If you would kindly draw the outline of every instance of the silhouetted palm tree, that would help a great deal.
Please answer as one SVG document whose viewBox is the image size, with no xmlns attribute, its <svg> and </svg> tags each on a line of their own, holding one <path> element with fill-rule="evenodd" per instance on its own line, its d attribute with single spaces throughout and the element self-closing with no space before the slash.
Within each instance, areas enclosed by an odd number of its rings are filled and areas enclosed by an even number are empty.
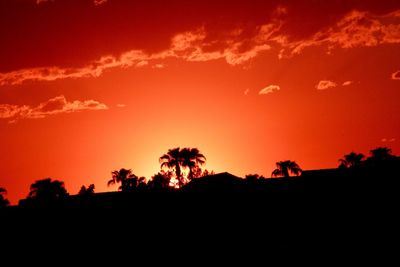
<svg viewBox="0 0 400 267">
<path fill-rule="evenodd" d="M 161 164 L 161 168 L 167 168 L 175 171 L 176 179 L 178 179 L 179 183 L 183 183 L 181 168 L 182 157 L 181 156 L 181 151 L 179 147 L 173 149 L 169 149 L 167 153 L 161 156 L 159 160 Z"/>
<path fill-rule="evenodd" d="M 140 177 L 140 178 L 135 175 L 133 176 L 128 178 L 122 182 L 121 189 L 123 191 L 127 191 L 144 190 L 146 187 L 146 178 L 144 177 Z"/>
<path fill-rule="evenodd" d="M 139 177 L 138 181 L 137 179 L 136 189 L 141 190 L 145 190 L 147 187 L 147 182 L 145 177 Z"/>
<path fill-rule="evenodd" d="M 194 170 L 199 167 L 205 163 L 206 159 L 204 155 L 200 153 L 199 149 L 195 148 L 185 148 L 181 150 L 182 166 L 188 168 L 189 170 L 188 179 L 191 180 L 194 178 Z"/>
<path fill-rule="evenodd" d="M 95 185 L 93 184 L 91 184 L 86 188 L 85 184 L 84 186 L 83 184 L 78 194 L 81 195 L 89 195 L 94 194 Z"/>
<path fill-rule="evenodd" d="M 370 151 L 371 156 L 370 157 L 371 160 L 380 161 L 388 160 L 393 158 L 395 156 L 390 153 L 392 152 L 390 148 L 384 147 L 379 147 Z"/>
<path fill-rule="evenodd" d="M 281 176 L 286 177 L 286 178 L 290 176 L 289 173 L 290 172 L 297 176 L 301 174 L 302 170 L 296 162 L 288 160 L 284 161 L 280 161 L 276 163 L 276 167 L 278 167 L 272 172 L 272 176 Z"/>
<path fill-rule="evenodd" d="M 69 195 L 68 194 L 65 188 L 64 182 L 57 180 L 53 180 L 50 178 L 45 178 L 47 179 L 38 180 L 30 186 L 30 191 L 28 197 L 30 199 L 35 200 L 44 204 L 52 204 L 65 197 Z"/>
<path fill-rule="evenodd" d="M 151 177 L 151 179 L 148 184 L 148 185 L 150 189 L 158 190 L 164 190 L 171 189 L 170 184 L 171 179 L 172 177 L 172 173 L 168 171 L 169 172 L 166 172 L 162 171 L 158 173 Z"/>
<path fill-rule="evenodd" d="M 115 170 L 111 172 L 112 176 L 112 179 L 108 181 L 107 185 L 109 186 L 112 185 L 116 184 L 121 183 L 121 185 L 118 189 L 118 190 L 125 191 L 130 190 L 134 183 L 135 184 L 136 184 L 139 178 L 134 174 L 133 174 L 131 169 L 120 168 L 122 169 L 118 170 Z"/>
<path fill-rule="evenodd" d="M 5 207 L 9 205 L 9 203 L 8 199 L 6 199 L 4 195 L 7 193 L 6 189 L 1 187 L 0 188 L 0 208 Z"/>
<path fill-rule="evenodd" d="M 386 147 L 379 147 L 370 151 L 371 156 L 366 160 L 366 166 L 380 172 L 380 174 L 391 174 L 397 173 L 399 168 L 398 167 L 400 164 L 400 157 L 394 156 L 396 155 L 391 154 L 391 149 Z"/>
<path fill-rule="evenodd" d="M 344 158 L 339 160 L 340 164 L 339 167 L 342 168 L 350 168 L 359 167 L 361 164 L 365 156 L 363 154 L 359 153 L 352 152 L 344 156 Z"/>
<path fill-rule="evenodd" d="M 161 168 L 167 168 L 175 171 L 176 177 L 179 183 L 179 187 L 183 186 L 186 181 L 182 174 L 182 168 L 188 168 L 189 170 L 188 178 L 189 180 L 193 178 L 193 173 L 195 168 L 205 163 L 206 157 L 196 148 L 186 148 L 180 149 L 180 147 L 168 150 L 167 154 L 162 155 L 160 158 Z"/>
<path fill-rule="evenodd" d="M 211 175 L 213 175 L 215 174 L 214 171 L 210 171 L 206 169 L 203 170 L 201 167 L 197 166 L 195 166 L 192 170 L 192 179 L 199 178 Z"/>
</svg>

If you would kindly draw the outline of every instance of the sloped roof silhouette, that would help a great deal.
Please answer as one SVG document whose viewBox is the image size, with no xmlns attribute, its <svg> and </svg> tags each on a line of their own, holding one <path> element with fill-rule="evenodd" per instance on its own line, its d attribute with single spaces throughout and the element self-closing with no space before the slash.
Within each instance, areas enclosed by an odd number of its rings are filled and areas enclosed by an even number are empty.
<svg viewBox="0 0 400 267">
<path fill-rule="evenodd" d="M 244 179 L 226 172 L 207 176 L 199 178 L 193 180 L 182 188 L 183 192 L 221 192 L 232 191 L 240 189 L 244 183 Z"/>
</svg>

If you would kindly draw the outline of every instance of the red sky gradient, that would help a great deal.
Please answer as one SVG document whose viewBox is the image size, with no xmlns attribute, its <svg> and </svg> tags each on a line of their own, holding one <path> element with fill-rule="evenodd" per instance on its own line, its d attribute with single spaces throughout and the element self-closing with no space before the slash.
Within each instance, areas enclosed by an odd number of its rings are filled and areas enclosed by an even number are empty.
<svg viewBox="0 0 400 267">
<path fill-rule="evenodd" d="M 239 176 L 256 172 L 269 177 L 277 160 L 293 159 L 304 169 L 337 167 L 340 156 L 352 151 L 368 154 L 369 149 L 388 145 L 396 155 L 400 153 L 400 1 L 339 0 L 319 1 L 258 1 L 174 0 L 170 1 L 76 0 L 2 0 L 0 6 L 0 187 L 5 187 L 13 204 L 28 195 L 30 183 L 48 177 L 63 180 L 69 193 L 76 194 L 81 185 L 95 184 L 97 192 L 118 189 L 106 186 L 111 171 L 122 167 L 131 168 L 135 174 L 149 178 L 159 170 L 158 158 L 171 147 L 198 147 L 207 157 L 206 168 L 218 172 L 227 171 Z"/>
</svg>

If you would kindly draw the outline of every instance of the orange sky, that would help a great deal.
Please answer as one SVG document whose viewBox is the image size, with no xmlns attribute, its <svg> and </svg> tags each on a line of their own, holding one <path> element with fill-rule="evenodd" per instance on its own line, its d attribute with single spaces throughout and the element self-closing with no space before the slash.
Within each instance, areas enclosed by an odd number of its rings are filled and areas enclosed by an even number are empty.
<svg viewBox="0 0 400 267">
<path fill-rule="evenodd" d="M 159 170 L 158 158 L 171 147 L 198 147 L 207 158 L 206 168 L 218 172 L 227 171 L 239 176 L 255 172 L 269 177 L 276 161 L 289 159 L 294 160 L 304 169 L 336 167 L 341 156 L 353 150 L 367 154 L 370 149 L 380 146 L 389 146 L 395 154 L 400 154 L 400 1 L 283 1 L 219 1 L 203 0 L 185 1 L 177 0 L 167 1 L 19 0 L 5 0 L 0 3 L 0 147 L 0 187 L 5 187 L 13 204 L 28 194 L 30 184 L 36 180 L 48 177 L 63 180 L 70 194 L 77 193 L 81 185 L 95 184 L 97 192 L 117 189 L 106 185 L 111 171 L 122 167 L 131 168 L 136 175 L 150 177 Z"/>
</svg>

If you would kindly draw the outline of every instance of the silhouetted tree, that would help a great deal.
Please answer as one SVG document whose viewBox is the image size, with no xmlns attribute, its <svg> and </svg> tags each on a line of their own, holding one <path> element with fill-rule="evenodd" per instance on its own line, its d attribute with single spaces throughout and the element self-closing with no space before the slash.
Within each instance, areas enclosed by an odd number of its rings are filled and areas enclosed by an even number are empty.
<svg viewBox="0 0 400 267">
<path fill-rule="evenodd" d="M 366 166 L 375 170 L 373 171 L 378 171 L 382 174 L 386 173 L 386 174 L 390 173 L 394 174 L 398 171 L 398 167 L 400 164 L 400 157 L 393 155 L 391 149 L 386 147 L 379 147 L 370 151 L 371 156 L 366 160 Z"/>
<path fill-rule="evenodd" d="M 392 152 L 390 148 L 384 147 L 379 147 L 370 151 L 371 156 L 369 158 L 370 160 L 377 161 L 383 161 L 393 159 L 394 155 L 391 154 Z"/>
<path fill-rule="evenodd" d="M 290 176 L 289 173 L 290 172 L 297 176 L 301 174 L 302 170 L 296 162 L 288 160 L 284 161 L 280 161 L 276 163 L 276 167 L 278 167 L 272 172 L 272 176 L 281 176 L 286 177 L 286 178 Z"/>
<path fill-rule="evenodd" d="M 128 178 L 122 182 L 121 189 L 123 191 L 129 191 L 144 190 L 146 187 L 146 178 L 144 177 L 138 177 L 135 175 L 133 176 Z"/>
<path fill-rule="evenodd" d="M 210 171 L 206 169 L 203 170 L 201 167 L 197 166 L 195 166 L 192 170 L 192 179 L 194 179 L 203 177 L 211 175 L 214 175 L 215 173 L 214 171 Z"/>
<path fill-rule="evenodd" d="M 340 163 L 339 168 L 353 168 L 361 166 L 363 160 L 365 156 L 363 154 L 359 153 L 352 152 L 344 156 L 344 158 L 339 160 Z"/>
<path fill-rule="evenodd" d="M 205 156 L 202 154 L 200 152 L 197 148 L 185 148 L 180 151 L 180 152 L 182 160 L 182 166 L 188 168 L 189 170 L 188 179 L 191 180 L 194 178 L 194 170 L 204 164 L 206 160 Z"/>
<path fill-rule="evenodd" d="M 199 178 L 203 176 L 203 169 L 202 171 L 201 167 L 197 166 L 196 168 L 195 166 L 192 170 L 192 178 Z"/>
<path fill-rule="evenodd" d="M 5 188 L 0 187 L 0 208 L 1 208 L 5 207 L 9 205 L 9 203 L 8 199 L 5 198 L 5 195 L 7 192 Z"/>
<path fill-rule="evenodd" d="M 147 189 L 148 185 L 147 187 L 147 182 L 145 177 L 139 177 L 138 182 L 137 180 L 137 185 L 136 189 L 141 190 L 143 190 Z"/>
<path fill-rule="evenodd" d="M 84 186 L 83 184 L 78 194 L 81 195 L 89 195 L 94 194 L 95 185 L 93 184 L 91 184 L 86 188 L 85 184 Z"/>
<path fill-rule="evenodd" d="M 161 168 L 167 168 L 175 171 L 176 179 L 178 179 L 179 183 L 183 183 L 181 168 L 182 157 L 181 156 L 181 151 L 179 147 L 173 149 L 169 149 L 167 153 L 161 156 L 159 160 L 161 165 Z"/>
<path fill-rule="evenodd" d="M 189 168 L 189 173 L 186 180 L 191 180 L 194 176 L 195 168 L 200 166 L 204 164 L 206 159 L 204 155 L 200 153 L 200 151 L 196 148 L 186 148 L 180 149 L 180 147 L 168 150 L 167 154 L 162 155 L 160 158 L 161 168 L 167 168 L 175 171 L 176 178 L 179 184 L 179 187 L 183 186 L 186 182 L 185 178 L 182 174 L 182 168 Z"/>
<path fill-rule="evenodd" d="M 148 187 L 153 190 L 159 191 L 163 190 L 167 190 L 171 189 L 170 183 L 172 176 L 172 172 L 168 171 L 169 172 L 162 171 L 158 173 L 151 177 L 151 179 L 148 184 Z"/>
<path fill-rule="evenodd" d="M 259 180 L 261 180 L 265 179 L 265 177 L 261 175 L 261 176 L 258 174 L 249 174 L 245 176 L 245 178 L 246 180 L 251 182 Z"/>
<path fill-rule="evenodd" d="M 140 184 L 145 182 L 145 178 L 143 177 L 138 177 L 134 174 L 133 174 L 131 169 L 128 169 L 122 168 L 119 170 L 115 170 L 111 172 L 112 176 L 112 179 L 108 181 L 107 185 L 109 186 L 112 185 L 116 184 L 121 183 L 121 185 L 118 189 L 118 190 L 125 191 L 131 191 L 137 188 Z"/>
<path fill-rule="evenodd" d="M 210 171 L 206 169 L 201 173 L 201 176 L 199 177 L 204 177 L 208 176 L 215 175 L 215 172 L 212 170 Z"/>
<path fill-rule="evenodd" d="M 54 204 L 58 201 L 68 196 L 68 194 L 65 188 L 64 182 L 57 180 L 53 180 L 50 178 L 45 178 L 47 179 L 38 180 L 30 186 L 30 191 L 27 199 L 33 200 L 37 203 L 44 204 L 50 204 L 48 205 Z"/>
</svg>

